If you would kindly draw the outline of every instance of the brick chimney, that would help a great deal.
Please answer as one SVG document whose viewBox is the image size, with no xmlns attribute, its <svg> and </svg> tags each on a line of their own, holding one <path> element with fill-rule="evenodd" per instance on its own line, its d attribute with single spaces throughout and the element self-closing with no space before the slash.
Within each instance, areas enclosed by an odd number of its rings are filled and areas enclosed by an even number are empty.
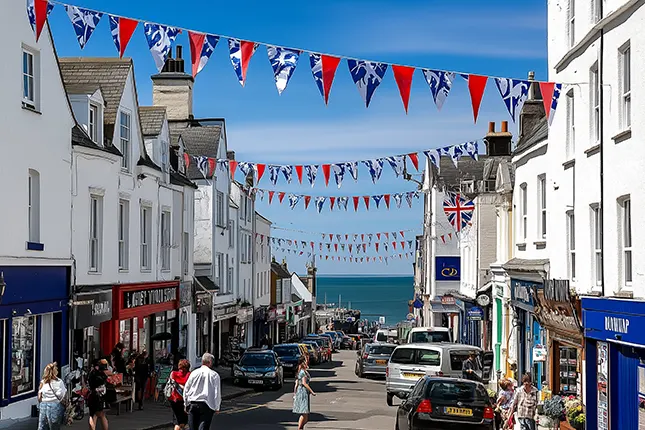
<svg viewBox="0 0 645 430">
<path fill-rule="evenodd" d="M 501 126 L 501 131 L 498 132 L 495 130 L 496 126 L 495 122 L 490 122 L 488 132 L 485 137 L 485 141 L 487 150 L 487 155 L 492 156 L 510 156 L 512 151 L 512 135 L 508 130 L 508 121 L 502 121 Z"/>
<path fill-rule="evenodd" d="M 227 152 L 227 160 L 231 160 L 234 161 L 235 159 L 235 151 L 230 150 L 228 151 Z"/>
<path fill-rule="evenodd" d="M 538 122 L 545 117 L 545 113 L 542 96 L 539 87 L 539 83 L 534 81 L 535 77 L 535 73 L 531 70 L 528 74 L 528 78 L 530 82 L 528 97 L 521 111 L 519 121 L 519 140 L 527 133 L 530 133 Z"/>
<path fill-rule="evenodd" d="M 187 120 L 192 118 L 193 114 L 193 88 L 194 80 L 192 75 L 185 73 L 185 64 L 182 55 L 183 50 L 181 45 L 176 47 L 176 58 L 172 58 L 172 48 L 161 72 L 151 77 L 153 84 L 153 105 L 167 107 L 168 120 Z"/>
<path fill-rule="evenodd" d="M 283 264 L 281 264 L 284 270 L 288 272 L 288 270 L 286 258 L 283 258 L 282 263 Z"/>
</svg>

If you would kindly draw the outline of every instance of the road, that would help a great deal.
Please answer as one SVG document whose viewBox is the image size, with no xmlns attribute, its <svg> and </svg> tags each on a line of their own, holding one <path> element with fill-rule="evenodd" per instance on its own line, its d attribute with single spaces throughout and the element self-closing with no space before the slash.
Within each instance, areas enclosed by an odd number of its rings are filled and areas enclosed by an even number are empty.
<svg viewBox="0 0 645 430">
<path fill-rule="evenodd" d="M 394 428 L 395 408 L 386 406 L 385 399 L 384 380 L 360 379 L 354 374 L 356 351 L 342 351 L 335 354 L 332 362 L 311 368 L 310 373 L 312 377 L 311 386 L 318 396 L 312 398 L 312 412 L 306 429 L 363 430 L 390 430 Z M 215 417 L 211 429 L 257 429 L 268 430 L 297 429 L 297 416 L 291 412 L 294 380 L 289 378 L 280 392 L 273 391 L 259 392 L 235 399 L 228 402 L 223 402 L 220 414 Z"/>
</svg>

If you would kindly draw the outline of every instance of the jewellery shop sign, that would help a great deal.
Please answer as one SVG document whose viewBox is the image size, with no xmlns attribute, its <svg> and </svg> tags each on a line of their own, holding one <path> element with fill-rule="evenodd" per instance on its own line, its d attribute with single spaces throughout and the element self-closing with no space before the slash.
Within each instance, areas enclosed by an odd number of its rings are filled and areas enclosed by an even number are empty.
<svg viewBox="0 0 645 430">
<path fill-rule="evenodd" d="M 176 287 L 169 287 L 165 288 L 159 288 L 147 290 L 133 291 L 123 291 L 123 309 L 131 309 L 144 306 L 155 305 L 171 302 L 177 299 L 177 291 Z"/>
</svg>

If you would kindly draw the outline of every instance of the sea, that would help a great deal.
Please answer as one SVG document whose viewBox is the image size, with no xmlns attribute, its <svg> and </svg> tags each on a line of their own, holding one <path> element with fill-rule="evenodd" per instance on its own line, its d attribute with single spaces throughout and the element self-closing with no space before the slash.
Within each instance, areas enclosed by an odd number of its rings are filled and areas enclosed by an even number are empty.
<svg viewBox="0 0 645 430">
<path fill-rule="evenodd" d="M 413 276 L 379 275 L 318 275 L 317 280 L 316 303 L 322 304 L 326 302 L 338 306 L 340 299 L 340 306 L 361 311 L 361 318 L 373 321 L 378 321 L 380 316 L 385 317 L 385 325 L 393 325 L 405 319 L 409 309 L 407 304 L 413 297 Z"/>
</svg>

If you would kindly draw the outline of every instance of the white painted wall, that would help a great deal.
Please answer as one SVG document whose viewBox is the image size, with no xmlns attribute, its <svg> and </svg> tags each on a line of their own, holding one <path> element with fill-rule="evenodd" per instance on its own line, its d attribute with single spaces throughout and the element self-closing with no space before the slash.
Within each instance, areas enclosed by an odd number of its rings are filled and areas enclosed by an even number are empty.
<svg viewBox="0 0 645 430">
<path fill-rule="evenodd" d="M 238 232 L 238 246 L 236 259 L 239 263 L 239 275 L 237 281 L 237 297 L 246 302 L 253 303 L 253 265 L 254 217 L 253 201 L 243 191 L 239 183 L 233 182 L 231 185 L 231 196 L 236 205 L 239 207 L 235 221 Z M 247 259 L 242 258 L 245 253 L 250 253 Z"/>
<path fill-rule="evenodd" d="M 270 305 L 270 296 L 271 252 L 271 248 L 267 243 L 268 238 L 271 230 L 271 222 L 255 212 L 255 216 L 256 236 L 253 242 L 255 247 L 255 273 L 254 306 L 266 306 Z"/>
<path fill-rule="evenodd" d="M 636 297 L 645 297 L 645 261 L 642 244 L 645 239 L 645 227 L 638 221 L 637 209 L 645 199 L 645 188 L 642 184 L 642 167 L 645 163 L 645 155 L 642 114 L 638 108 L 645 85 L 638 77 L 642 75 L 645 65 L 643 58 L 645 8 L 624 10 L 620 8 L 638 3 L 633 1 L 606 0 L 604 4 L 603 77 L 604 85 L 602 89 L 604 98 L 603 116 L 604 182 L 604 263 L 605 295 L 612 295 L 619 292 L 631 293 Z M 571 83 L 564 88 L 550 134 L 553 148 L 562 148 L 554 158 L 554 165 L 560 165 L 567 160 L 566 148 L 568 131 L 567 122 L 567 93 L 571 91 L 575 102 L 575 145 L 568 158 L 575 163 L 575 169 L 569 169 L 569 178 L 559 185 L 570 189 L 563 200 L 570 204 L 575 203 L 577 274 L 575 285 L 580 292 L 600 290 L 601 286 L 596 282 L 593 253 L 591 206 L 600 202 L 600 154 L 592 149 L 599 143 L 593 136 L 590 69 L 600 56 L 600 39 L 588 32 L 592 27 L 591 12 L 585 2 L 576 1 L 576 44 L 588 37 L 591 41 L 571 50 L 567 48 L 567 9 L 559 7 L 556 2 L 549 2 L 548 11 L 549 39 L 549 80 Z M 631 198 L 632 214 L 632 282 L 625 281 L 620 202 L 625 197 Z M 627 44 L 631 46 L 631 128 L 623 125 L 621 51 Z M 554 226 L 553 248 L 559 256 L 567 248 L 560 225 L 564 217 L 561 207 L 551 220 Z M 551 271 L 555 277 L 563 272 L 559 259 L 553 255 Z M 630 136 L 619 136 L 626 130 L 632 131 Z"/>
<path fill-rule="evenodd" d="M 7 33 L 4 42 L 4 65 L 0 70 L 0 104 L 1 108 L 0 125 L 2 131 L 0 165 L 0 194 L 5 207 L 2 213 L 0 225 L 0 265 L 28 264 L 33 265 L 69 265 L 71 228 L 70 168 L 71 160 L 71 129 L 74 124 L 61 79 L 57 71 L 58 67 L 47 24 L 37 42 L 26 15 L 24 2 L 9 2 L 1 7 L 0 23 Z M 26 244 L 29 240 L 28 193 L 29 168 L 40 173 L 40 197 L 39 242 L 44 245 L 44 251 L 31 251 L 26 249 Z M 22 108 L 22 64 L 23 46 L 36 54 L 35 78 L 36 88 L 36 112 Z M 20 263 L 14 258 L 29 258 L 28 262 Z"/>
</svg>

